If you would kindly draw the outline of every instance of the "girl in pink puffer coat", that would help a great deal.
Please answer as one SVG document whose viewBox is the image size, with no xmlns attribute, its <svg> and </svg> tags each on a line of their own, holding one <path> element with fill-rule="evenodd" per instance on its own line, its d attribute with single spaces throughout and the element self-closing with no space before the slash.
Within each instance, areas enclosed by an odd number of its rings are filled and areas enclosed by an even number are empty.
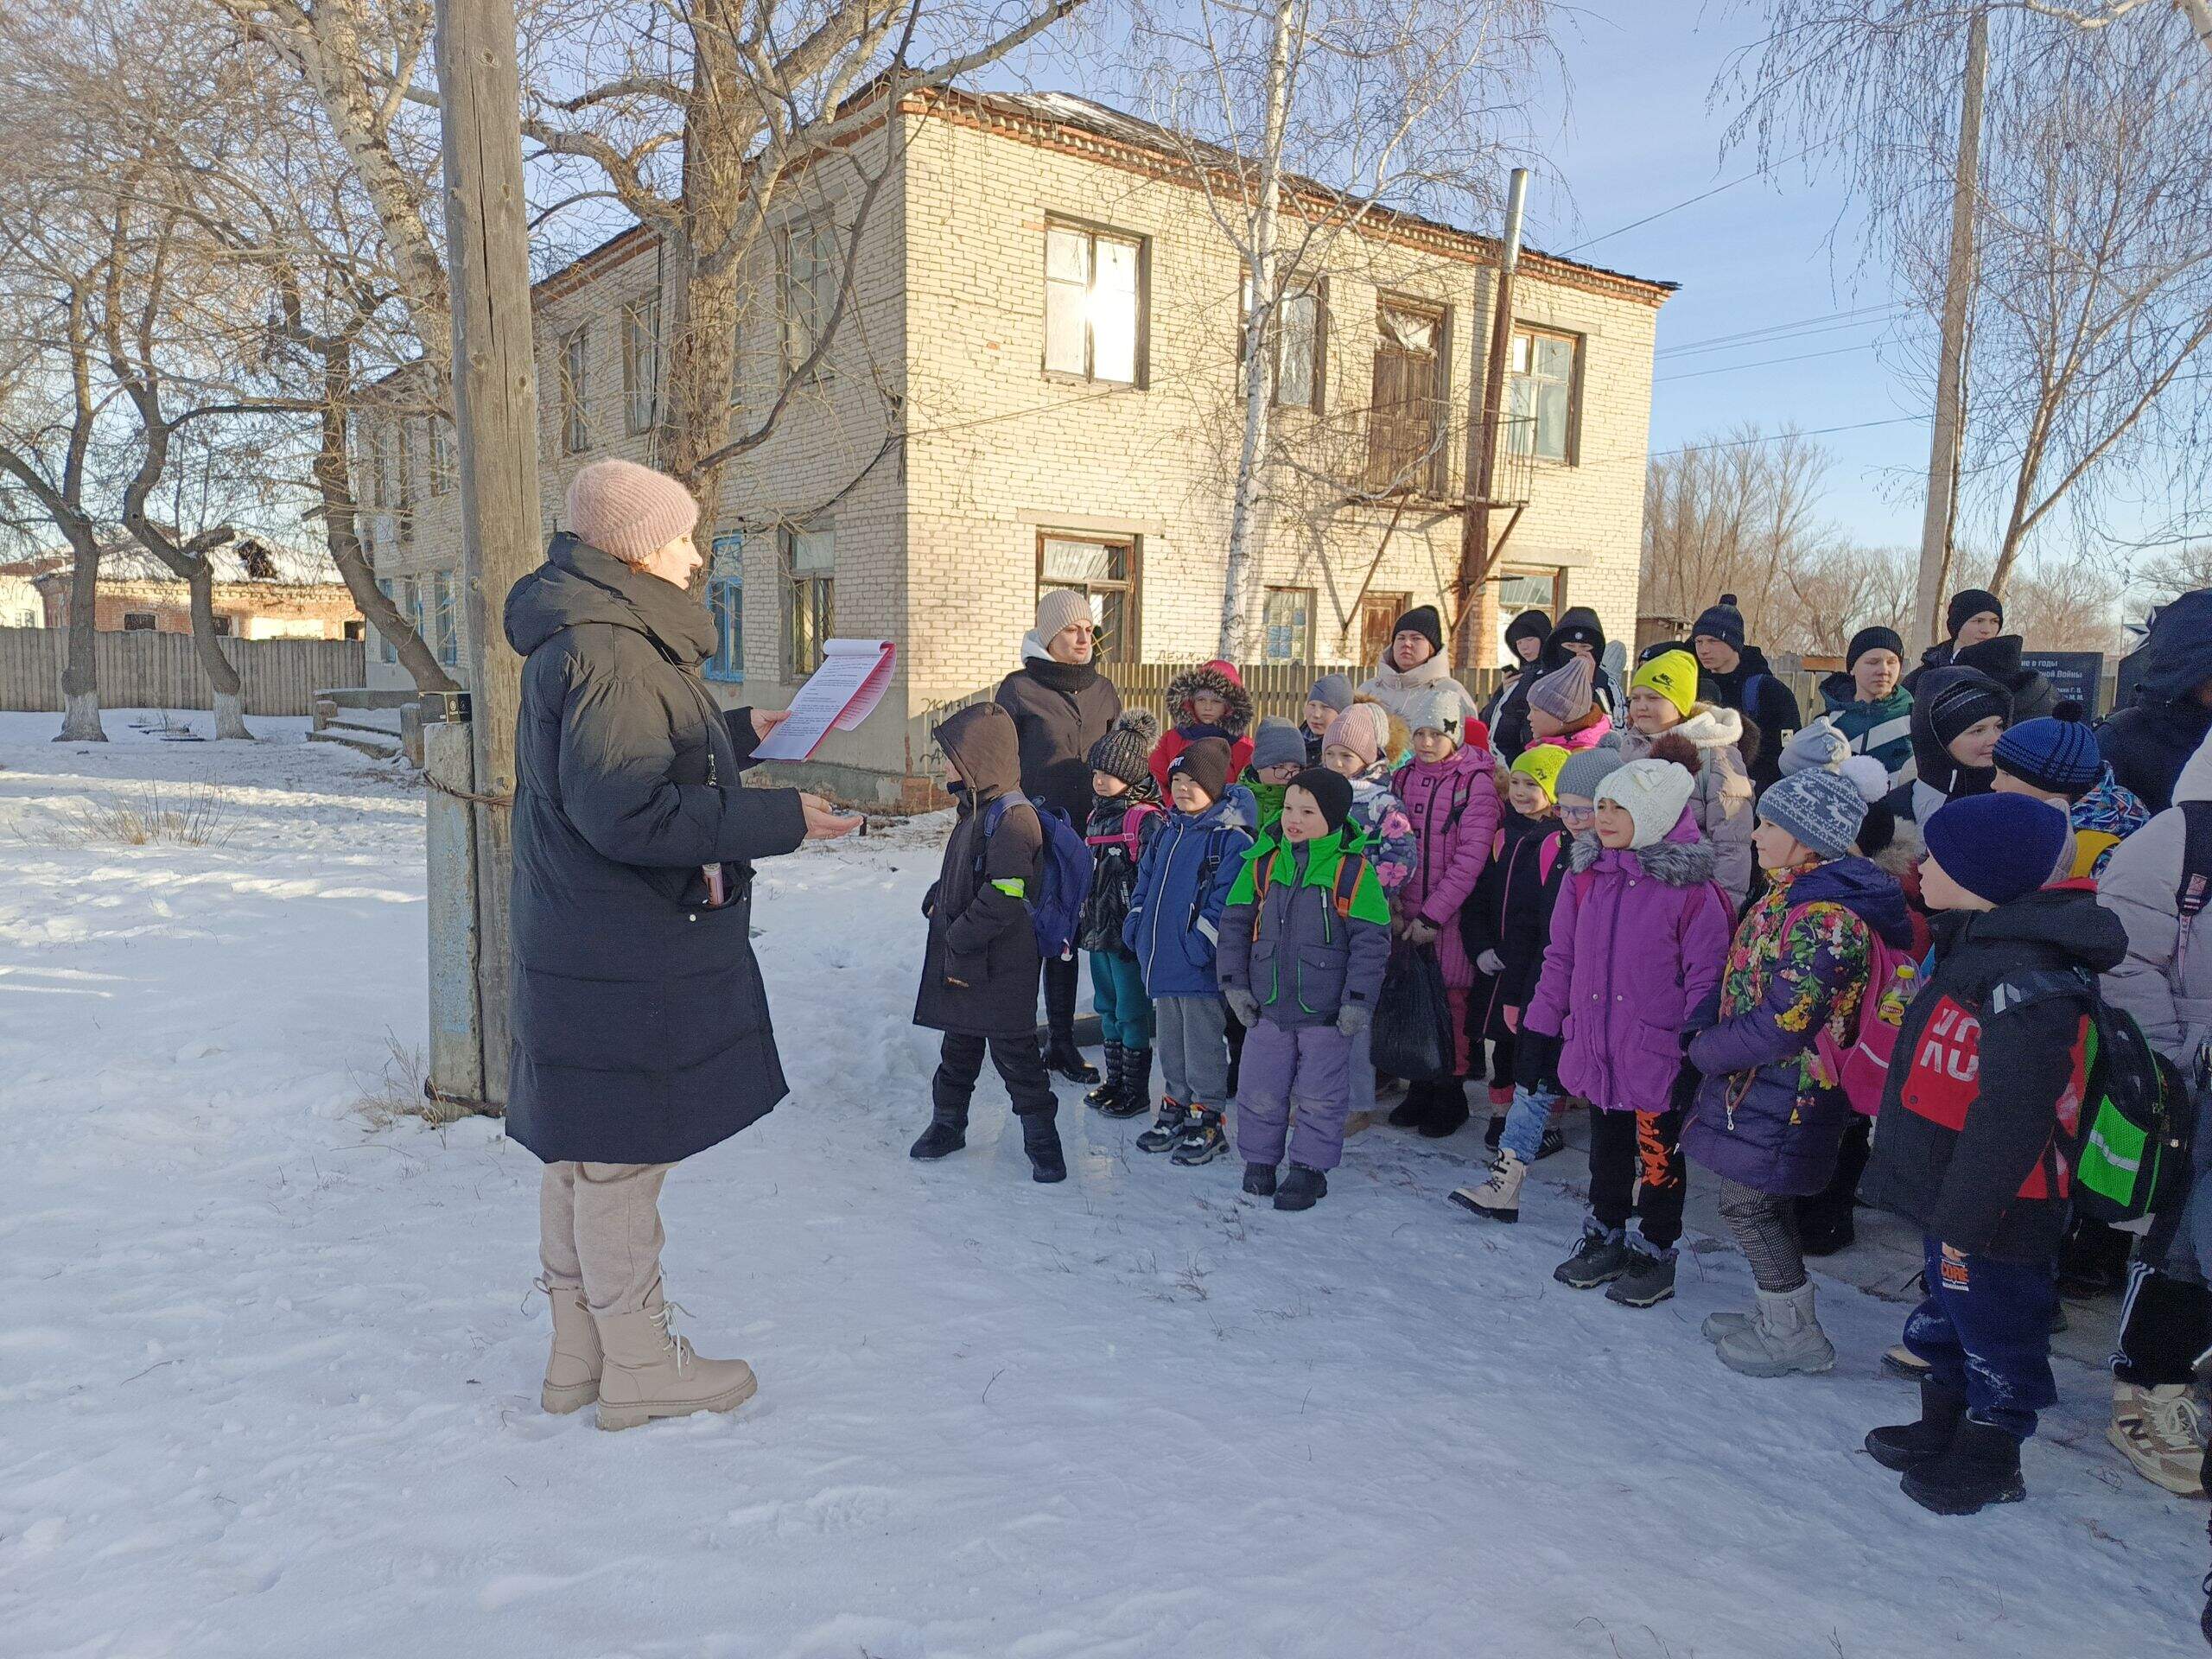
<svg viewBox="0 0 2212 1659">
<path fill-rule="evenodd" d="M 1420 859 L 1412 878 L 1395 897 L 1397 927 L 1405 945 L 1436 949 L 1452 1014 L 1454 1056 L 1451 1077 L 1414 1084 L 1389 1121 L 1433 1139 L 1451 1135 L 1469 1120 L 1464 1084 L 1481 1059 L 1469 1030 L 1469 1001 L 1478 975 L 1462 942 L 1459 916 L 1490 857 L 1501 814 L 1487 728 L 1465 713 L 1458 698 L 1433 688 L 1414 700 L 1409 718 L 1415 759 L 1395 772 L 1391 785 L 1411 818 Z"/>
</svg>

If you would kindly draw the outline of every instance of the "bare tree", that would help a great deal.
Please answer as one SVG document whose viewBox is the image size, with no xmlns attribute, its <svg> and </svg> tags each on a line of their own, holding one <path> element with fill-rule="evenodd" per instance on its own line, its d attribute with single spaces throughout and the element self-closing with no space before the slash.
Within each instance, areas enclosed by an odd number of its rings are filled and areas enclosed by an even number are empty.
<svg viewBox="0 0 2212 1659">
<path fill-rule="evenodd" d="M 1130 42 L 1149 115 L 1171 135 L 1218 232 L 1237 252 L 1246 272 L 1219 648 L 1234 658 L 1251 645 L 1249 565 L 1272 514 L 1281 515 L 1285 444 L 1277 442 L 1277 406 L 1300 407 L 1304 390 L 1281 384 L 1286 351 L 1311 340 L 1321 283 L 1341 241 L 1375 219 L 1402 210 L 1471 223 L 1497 202 L 1505 156 L 1519 139 L 1518 112 L 1549 49 L 1549 0 L 1355 0 L 1318 9 L 1308 0 L 1197 0 L 1190 5 L 1135 0 Z M 1286 436 L 1312 462 L 1312 422 L 1295 421 Z M 1291 507 L 1289 517 L 1310 527 L 1312 513 Z"/>
</svg>

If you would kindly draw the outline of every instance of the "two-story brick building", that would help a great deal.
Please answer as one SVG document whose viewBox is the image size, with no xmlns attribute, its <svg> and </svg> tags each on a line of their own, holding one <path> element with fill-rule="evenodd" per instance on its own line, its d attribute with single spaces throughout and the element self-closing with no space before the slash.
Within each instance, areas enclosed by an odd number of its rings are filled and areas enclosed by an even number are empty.
<svg viewBox="0 0 2212 1659">
<path fill-rule="evenodd" d="M 757 267 L 744 273 L 733 430 L 756 418 L 830 310 L 862 169 L 890 168 L 856 247 L 854 299 L 822 372 L 798 393 L 767 440 L 728 467 L 716 521 L 701 528 L 723 643 L 708 673 L 730 700 L 780 705 L 830 633 L 899 641 L 899 679 L 865 728 L 832 739 L 820 776 L 852 796 L 890 798 L 920 766 L 931 711 L 992 684 L 1014 665 L 1039 589 L 1073 585 L 1092 595 L 1109 661 L 1187 661 L 1212 654 L 1217 640 L 1237 430 L 1245 269 L 1166 134 L 1090 102 L 1064 95 L 936 95 L 869 118 L 838 162 L 788 194 Z M 1373 663 L 1392 619 L 1410 602 L 1441 602 L 1458 571 L 1468 417 L 1484 377 L 1497 246 L 1491 238 L 1401 214 L 1370 213 L 1287 278 L 1273 379 L 1279 443 L 1254 569 L 1250 657 L 1315 664 Z M 1672 287 L 1529 251 L 1515 289 L 1508 473 L 1523 500 L 1494 580 L 1469 612 L 1495 659 L 1497 618 L 1525 606 L 1591 605 L 1622 639 L 1633 638 L 1656 313 Z M 654 236 L 629 231 L 537 284 L 543 492 L 550 527 L 576 467 L 608 454 L 654 461 L 664 271 Z M 461 660 L 453 441 L 441 422 L 371 422 L 364 432 L 376 569 L 442 658 Z M 400 683 L 389 650 L 372 672 Z"/>
</svg>

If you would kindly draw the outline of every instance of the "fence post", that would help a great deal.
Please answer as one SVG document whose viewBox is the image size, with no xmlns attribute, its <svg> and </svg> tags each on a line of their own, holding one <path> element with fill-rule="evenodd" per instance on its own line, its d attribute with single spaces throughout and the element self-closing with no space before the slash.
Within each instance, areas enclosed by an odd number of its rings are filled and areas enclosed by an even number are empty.
<svg viewBox="0 0 2212 1659">
<path fill-rule="evenodd" d="M 462 697 L 430 696 L 423 700 L 423 748 L 427 791 L 426 836 L 429 1054 L 426 1093 L 481 1108 L 484 1098 L 483 1034 L 476 970 L 479 956 L 478 850 L 469 796 L 475 791 L 474 751 Z"/>
</svg>

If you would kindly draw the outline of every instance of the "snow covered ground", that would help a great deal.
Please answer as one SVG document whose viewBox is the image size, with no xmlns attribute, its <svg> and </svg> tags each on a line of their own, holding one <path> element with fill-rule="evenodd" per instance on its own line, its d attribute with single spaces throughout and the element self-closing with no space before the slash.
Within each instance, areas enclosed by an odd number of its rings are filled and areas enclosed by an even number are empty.
<svg viewBox="0 0 2212 1659">
<path fill-rule="evenodd" d="M 1435 1655 L 1679 1659 L 2192 1653 L 2206 1513 L 2125 1473 L 2103 1443 L 2104 1379 L 2069 1364 L 2064 1403 L 2026 1456 L 2031 1501 L 1966 1521 L 1923 1515 L 1858 1447 L 1865 1428 L 1913 1410 L 1911 1391 L 1875 1373 L 1901 1309 L 1840 1289 L 1823 1306 L 1847 1362 L 1831 1378 L 1757 1383 L 1721 1370 L 1695 1327 L 1749 1288 L 1732 1254 L 1688 1255 L 1678 1300 L 1633 1313 L 1550 1281 L 1577 1224 L 1570 1194 L 1535 1190 L 1519 1228 L 1484 1227 L 1443 1201 L 1479 1145 L 1469 1134 L 1442 1151 L 1385 1128 L 1360 1136 L 1319 1211 L 1286 1217 L 1238 1197 L 1236 1165 L 1173 1171 L 1065 1095 L 1071 1180 L 1035 1187 L 991 1081 L 967 1153 L 931 1168 L 910 1164 L 934 1046 L 908 1025 L 931 826 L 800 854 L 765 875 L 756 921 L 795 1096 L 757 1128 L 685 1166 L 668 1184 L 669 1277 L 702 1348 L 751 1357 L 763 1388 L 742 1411 L 611 1435 L 535 1408 L 545 1316 L 534 1296 L 537 1164 L 488 1122 L 374 1128 L 359 1109 L 396 1041 L 423 1040 L 422 798 L 391 772 L 277 722 L 253 746 L 154 742 L 111 713 L 106 747 L 48 744 L 56 717 L 0 715 L 0 1135 L 13 1177 L 0 1233 L 0 1656 L 760 1656 L 760 1659 Z M 171 797 L 219 784 L 229 841 L 208 849 L 71 844 L 83 808 L 139 799 L 156 780 Z"/>
</svg>

